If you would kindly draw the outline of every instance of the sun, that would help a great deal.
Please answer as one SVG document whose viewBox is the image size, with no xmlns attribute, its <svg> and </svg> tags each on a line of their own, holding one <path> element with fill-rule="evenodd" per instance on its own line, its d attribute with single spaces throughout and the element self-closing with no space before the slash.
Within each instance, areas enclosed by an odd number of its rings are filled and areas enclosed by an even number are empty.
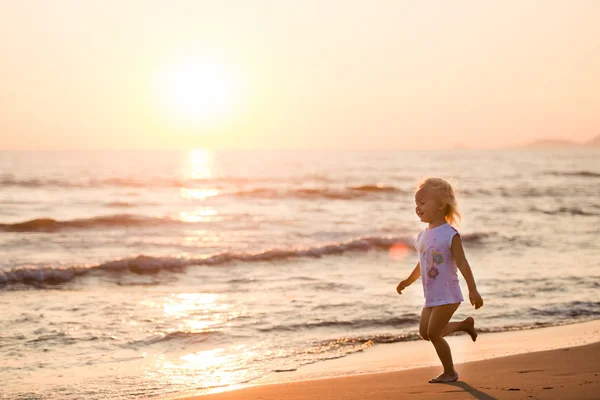
<svg viewBox="0 0 600 400">
<path fill-rule="evenodd" d="M 239 84 L 233 71 L 224 64 L 220 64 L 214 61 L 198 59 L 187 59 L 171 63 L 163 67 L 155 77 L 155 87 L 161 109 L 177 122 L 187 124 L 192 123 L 215 122 L 231 114 L 239 101 Z"/>
</svg>

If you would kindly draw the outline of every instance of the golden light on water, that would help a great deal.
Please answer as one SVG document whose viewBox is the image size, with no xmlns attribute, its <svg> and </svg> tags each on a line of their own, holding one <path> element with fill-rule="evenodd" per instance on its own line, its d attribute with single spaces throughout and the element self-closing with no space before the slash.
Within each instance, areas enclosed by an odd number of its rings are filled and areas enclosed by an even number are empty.
<svg viewBox="0 0 600 400">
<path fill-rule="evenodd" d="M 204 230 L 196 230 L 191 232 L 195 235 L 191 236 L 187 236 L 182 238 L 182 243 L 186 245 L 192 246 L 196 246 L 200 243 L 209 242 L 222 242 L 223 238 L 220 236 L 214 234 L 213 232 Z"/>
<path fill-rule="evenodd" d="M 198 209 L 193 211 L 183 211 L 179 213 L 179 218 L 181 221 L 193 223 L 198 222 L 204 222 L 217 220 L 220 218 L 211 218 L 217 215 L 217 213 L 214 209 L 202 207 Z"/>
<path fill-rule="evenodd" d="M 180 293 L 166 299 L 162 305 L 165 316 L 172 317 L 188 317 L 192 312 L 196 314 L 201 311 L 214 313 L 216 311 L 226 311 L 229 306 L 225 303 L 218 304 L 217 301 L 220 295 L 212 293 Z"/>
<path fill-rule="evenodd" d="M 222 348 L 217 348 L 215 349 L 209 350 L 188 354 L 184 356 L 180 357 L 181 360 L 194 365 L 195 368 L 198 368 L 203 370 L 210 369 L 221 366 L 227 363 L 227 357 L 223 357 L 224 349 Z"/>
<path fill-rule="evenodd" d="M 190 178 L 195 180 L 208 179 L 212 178 L 212 172 L 211 174 L 210 164 L 212 160 L 212 154 L 208 150 L 204 149 L 193 149 L 189 151 L 187 161 L 188 159 L 188 169 L 187 173 Z"/>
<path fill-rule="evenodd" d="M 216 196 L 221 192 L 217 189 L 212 188 L 208 189 L 200 189 L 180 188 L 180 196 L 185 199 L 194 200 L 205 200 L 206 198 Z"/>
<path fill-rule="evenodd" d="M 207 149 L 193 149 L 188 152 L 183 164 L 182 169 L 183 176 L 187 179 L 201 181 L 211 179 L 213 176 L 211 167 L 212 159 L 212 155 Z M 180 196 L 185 199 L 192 200 L 205 200 L 206 198 L 216 196 L 220 194 L 219 190 L 215 188 L 196 188 L 180 187 Z"/>
<path fill-rule="evenodd" d="M 257 375 L 257 371 L 253 368 L 248 368 L 248 363 L 256 358 L 257 354 L 253 347 L 249 347 L 245 343 L 229 347 L 220 347 L 204 350 L 194 351 L 169 360 L 159 355 L 154 356 L 154 366 L 158 371 L 146 371 L 147 375 L 152 379 L 161 379 L 164 383 L 181 385 L 185 387 L 194 387 L 211 388 L 209 392 L 218 392 L 225 389 L 229 390 Z M 148 306 L 161 311 L 165 317 L 181 321 L 173 330 L 210 335 L 216 326 L 225 326 L 229 320 L 239 317 L 243 312 L 233 310 L 225 295 L 216 293 L 177 293 L 165 298 L 161 301 L 142 302 Z"/>
<path fill-rule="evenodd" d="M 238 317 L 241 312 L 230 312 L 231 305 L 225 301 L 225 295 L 213 293 L 179 293 L 166 297 L 162 302 L 154 301 L 143 301 L 142 304 L 155 309 L 161 309 L 164 316 L 170 319 L 177 319 L 180 323 L 174 328 L 168 329 L 169 331 L 176 330 L 182 330 L 188 332 L 201 332 L 208 331 L 213 326 L 226 323 L 229 319 Z"/>
<path fill-rule="evenodd" d="M 240 362 L 250 359 L 255 356 L 254 352 L 246 348 L 246 345 L 239 345 L 229 349 L 219 348 L 191 353 L 181 356 L 177 362 L 164 362 L 159 367 L 161 375 L 167 378 L 170 383 L 184 384 L 186 387 L 195 386 L 209 388 L 211 393 L 219 392 L 223 390 L 230 390 L 238 386 L 237 383 L 247 381 L 249 377 L 253 377 L 254 370 L 241 367 Z"/>
</svg>

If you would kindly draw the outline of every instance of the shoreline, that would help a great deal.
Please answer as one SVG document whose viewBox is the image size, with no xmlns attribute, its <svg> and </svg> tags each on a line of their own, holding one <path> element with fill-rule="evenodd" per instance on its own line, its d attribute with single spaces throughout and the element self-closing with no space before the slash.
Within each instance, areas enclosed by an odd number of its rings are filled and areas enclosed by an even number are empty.
<svg viewBox="0 0 600 400">
<path fill-rule="evenodd" d="M 464 396 L 442 398 L 464 398 L 466 391 L 477 398 L 490 399 L 497 398 L 485 393 L 474 396 L 480 391 L 474 388 L 492 387 L 490 382 L 486 382 L 485 375 L 493 375 L 496 369 L 504 371 L 503 375 L 494 380 L 494 384 L 528 386 L 534 370 L 541 383 L 548 374 L 562 376 L 567 372 L 563 369 L 569 366 L 562 362 L 555 365 L 547 365 L 549 359 L 561 357 L 566 354 L 573 359 L 571 380 L 561 381 L 563 387 L 554 393 L 560 393 L 559 398 L 585 398 L 586 392 L 577 389 L 579 384 L 593 387 L 592 394 L 600 391 L 599 369 L 596 362 L 600 357 L 600 319 L 585 322 L 517 331 L 480 334 L 474 344 L 467 335 L 454 335 L 447 338 L 453 353 L 453 357 L 461 379 L 450 387 L 446 385 L 432 385 L 427 383 L 428 379 L 439 374 L 441 367 L 431 343 L 423 341 L 402 342 L 375 346 L 365 351 L 337 359 L 323 361 L 303 366 L 292 372 L 273 373 L 247 384 L 217 389 L 209 393 L 184 393 L 167 399 L 193 400 L 290 399 L 322 398 L 327 399 L 365 398 L 382 399 L 397 399 L 401 393 L 404 399 L 408 388 L 417 388 L 421 396 L 405 398 L 439 398 L 441 389 Z M 383 377 L 388 375 L 393 384 L 388 395 L 374 394 L 381 385 L 388 385 Z M 516 374 L 513 370 L 515 365 L 523 365 L 522 369 L 533 372 Z M 554 398 L 549 389 L 540 388 L 544 391 L 544 398 Z M 571 397 L 564 390 L 565 386 L 578 395 Z M 506 398 L 507 392 L 497 393 L 498 387 L 492 392 Z M 373 397 L 363 391 L 370 387 L 373 391 Z M 590 368 L 596 372 L 589 376 L 585 375 Z M 587 377 L 580 383 L 579 372 Z M 313 393 L 318 389 L 321 393 Z M 472 386 L 474 381 L 478 386 Z"/>
<path fill-rule="evenodd" d="M 430 384 L 426 381 L 439 372 L 439 367 L 430 367 L 383 373 L 379 373 L 315 380 L 256 386 L 238 390 L 203 396 L 186 397 L 187 400 L 270 400 L 281 399 L 294 400 L 315 399 L 338 400 L 395 400 L 399 399 L 420 400 L 448 400 L 471 399 L 487 400 L 508 399 L 590 400 L 597 399 L 600 388 L 600 380 L 597 361 L 600 354 L 600 342 L 582 346 L 509 356 L 456 365 L 462 371 L 459 381 L 446 384 Z"/>
</svg>

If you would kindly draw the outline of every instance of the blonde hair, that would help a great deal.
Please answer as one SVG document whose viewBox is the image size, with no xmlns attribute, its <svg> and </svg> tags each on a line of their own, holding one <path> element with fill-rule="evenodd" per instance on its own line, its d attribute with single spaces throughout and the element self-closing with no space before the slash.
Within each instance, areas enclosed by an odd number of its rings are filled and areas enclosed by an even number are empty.
<svg viewBox="0 0 600 400">
<path fill-rule="evenodd" d="M 440 178 L 426 178 L 418 186 L 417 192 L 426 189 L 430 189 L 437 195 L 439 200 L 445 208 L 445 220 L 451 225 L 458 227 L 461 220 L 461 215 L 455 193 L 455 191 L 450 183 Z"/>
</svg>

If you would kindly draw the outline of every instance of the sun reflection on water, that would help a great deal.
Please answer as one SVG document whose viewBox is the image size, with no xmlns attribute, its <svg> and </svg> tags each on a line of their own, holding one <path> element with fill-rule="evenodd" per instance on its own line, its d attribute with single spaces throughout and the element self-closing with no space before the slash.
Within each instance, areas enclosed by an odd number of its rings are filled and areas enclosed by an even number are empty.
<svg viewBox="0 0 600 400">
<path fill-rule="evenodd" d="M 169 327 L 163 328 L 161 333 L 165 334 L 177 331 L 181 331 L 191 333 L 211 332 L 217 330 L 221 327 L 227 326 L 228 321 L 239 317 L 242 312 L 232 310 L 232 305 L 225 301 L 225 295 L 213 293 L 178 293 L 166 298 L 162 301 L 144 301 L 142 304 L 162 311 L 162 316 L 166 321 L 170 321 Z"/>
<path fill-rule="evenodd" d="M 218 304 L 216 300 L 225 296 L 213 293 L 180 293 L 171 298 L 168 298 L 163 305 L 164 314 L 168 317 L 186 317 L 192 315 L 205 314 L 206 312 L 225 311 L 228 309 L 229 305 L 225 303 Z"/>
<path fill-rule="evenodd" d="M 193 149 L 189 151 L 187 161 L 187 176 L 192 179 L 197 180 L 203 180 L 212 178 L 212 172 L 210 167 L 210 163 L 212 160 L 212 154 L 208 150 L 204 149 Z"/>
<path fill-rule="evenodd" d="M 212 165 L 212 155 L 207 149 L 192 149 L 187 154 L 182 167 L 184 176 L 189 180 L 198 181 L 206 181 L 213 178 Z M 180 196 L 185 199 L 192 200 L 205 200 L 206 198 L 219 195 L 220 191 L 215 188 L 196 188 L 180 187 Z"/>
<path fill-rule="evenodd" d="M 180 196 L 185 199 L 190 200 L 204 200 L 209 197 L 219 196 L 220 192 L 218 189 L 214 188 L 202 189 L 189 188 L 182 187 L 180 190 Z"/>
<path fill-rule="evenodd" d="M 248 360 L 256 356 L 252 350 L 246 349 L 246 345 L 239 345 L 232 348 L 218 348 L 191 353 L 181 356 L 177 361 L 165 361 L 160 366 L 160 373 L 166 381 L 172 384 L 184 385 L 188 387 L 194 387 L 210 388 L 212 392 L 219 391 L 218 387 L 229 390 L 237 385 L 256 377 L 256 371 L 242 367 Z"/>
<path fill-rule="evenodd" d="M 217 220 L 219 218 L 214 218 L 217 214 L 216 210 L 206 207 L 207 208 L 202 207 L 192 211 L 181 211 L 179 214 L 179 220 L 192 223 L 199 222 L 205 222 Z"/>
<path fill-rule="evenodd" d="M 264 374 L 260 367 L 248 367 L 258 356 L 256 349 L 246 344 L 235 344 L 225 347 L 217 342 L 190 343 L 190 346 L 196 346 L 195 350 L 186 354 L 181 354 L 176 358 L 167 359 L 156 356 L 153 370 L 147 370 L 146 375 L 148 379 L 154 380 L 158 379 L 165 384 L 174 384 L 189 388 L 203 388 L 212 392 L 217 392 L 225 389 L 229 390 L 241 384 Z M 163 330 L 164 334 L 175 331 L 182 331 L 190 333 L 206 333 L 210 335 L 229 325 L 229 321 L 244 315 L 244 310 L 237 308 L 229 302 L 226 294 L 212 293 L 178 293 L 164 298 L 160 301 L 143 302 L 144 304 L 161 313 L 165 320 L 170 321 L 169 327 Z M 215 348 L 205 348 L 210 345 Z"/>
</svg>

